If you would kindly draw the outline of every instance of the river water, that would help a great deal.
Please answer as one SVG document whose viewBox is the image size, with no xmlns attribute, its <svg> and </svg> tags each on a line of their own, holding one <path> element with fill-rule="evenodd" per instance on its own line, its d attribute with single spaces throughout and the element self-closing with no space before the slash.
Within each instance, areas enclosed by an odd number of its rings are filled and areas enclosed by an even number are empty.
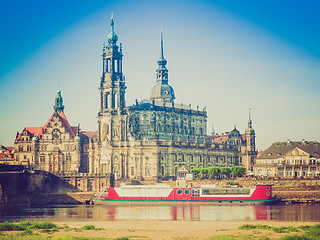
<svg viewBox="0 0 320 240">
<path fill-rule="evenodd" d="M 72 221 L 106 221 L 129 220 L 166 220 L 179 221 L 183 220 L 198 221 L 206 221 L 210 220 L 217 221 L 253 221 L 257 220 L 278 221 L 297 221 L 320 222 L 320 204 L 312 204 L 308 205 L 304 204 L 266 206 L 262 205 L 222 205 L 194 204 L 186 205 L 176 204 L 161 205 L 133 204 L 128 203 L 119 205 L 114 204 L 108 205 L 99 205 L 89 206 L 83 205 L 61 206 L 38 206 L 26 208 L 10 208 L 4 207 L 0 208 L 0 221 L 40 220 L 53 221 L 61 221 L 65 222 Z"/>
</svg>

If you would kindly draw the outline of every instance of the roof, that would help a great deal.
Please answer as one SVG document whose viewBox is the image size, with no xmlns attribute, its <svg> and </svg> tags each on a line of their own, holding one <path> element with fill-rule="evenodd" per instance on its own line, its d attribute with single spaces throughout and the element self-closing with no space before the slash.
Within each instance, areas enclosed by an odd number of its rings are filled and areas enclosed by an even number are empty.
<svg viewBox="0 0 320 240">
<path fill-rule="evenodd" d="M 25 127 L 22 132 L 20 132 L 16 138 L 15 142 L 16 141 L 20 140 L 21 137 L 23 132 L 26 130 L 27 131 L 32 135 L 34 136 L 35 134 L 37 138 L 38 137 L 43 133 L 44 127 Z"/>
<path fill-rule="evenodd" d="M 308 153 L 311 157 L 315 157 L 319 158 L 320 156 L 320 144 L 319 142 L 311 141 L 288 141 L 284 142 L 276 142 L 272 144 L 269 148 L 262 152 L 260 152 L 258 158 L 263 159 L 270 159 L 279 158 L 285 155 L 290 151 L 297 147 L 298 148 Z"/>
<path fill-rule="evenodd" d="M 211 140 L 215 140 L 213 141 L 217 143 L 222 143 L 227 142 L 228 138 L 229 140 L 229 135 L 227 134 L 223 135 L 208 135 L 207 138 Z M 240 134 L 243 141 L 245 141 L 246 137 L 245 139 L 245 134 Z"/>
<path fill-rule="evenodd" d="M 171 104 L 173 103 L 169 102 L 155 101 L 148 99 L 144 99 L 139 102 L 128 107 L 129 111 L 138 110 L 146 110 L 150 109 L 155 110 L 163 110 L 167 111 L 169 108 L 171 111 L 180 112 L 191 113 L 195 114 L 204 115 L 206 114 L 206 108 L 202 109 L 201 111 L 197 105 L 197 108 L 192 110 L 191 105 L 180 104 L 178 103 Z"/>
<path fill-rule="evenodd" d="M 17 136 L 15 141 L 16 141 L 20 140 L 22 133 L 24 131 L 27 130 L 30 134 L 39 138 L 42 134 L 47 128 L 53 117 L 57 112 L 55 110 L 47 122 L 44 127 L 25 127 L 23 131 L 21 132 Z M 70 125 L 64 113 L 61 111 L 58 115 L 60 118 L 61 122 L 62 122 L 64 127 L 69 130 L 73 138 L 74 137 L 75 137 L 79 130 L 79 127 L 77 126 L 70 126 Z"/>
<path fill-rule="evenodd" d="M 1 146 L 2 153 L 1 151 L 0 154 L 0 159 L 3 159 L 4 156 L 8 156 L 7 155 L 6 151 L 8 151 L 11 158 L 12 159 L 14 158 L 13 147 L 9 147 Z"/>
<path fill-rule="evenodd" d="M 82 134 L 83 134 L 90 138 L 93 138 L 96 133 L 95 131 L 83 131 Z"/>
</svg>

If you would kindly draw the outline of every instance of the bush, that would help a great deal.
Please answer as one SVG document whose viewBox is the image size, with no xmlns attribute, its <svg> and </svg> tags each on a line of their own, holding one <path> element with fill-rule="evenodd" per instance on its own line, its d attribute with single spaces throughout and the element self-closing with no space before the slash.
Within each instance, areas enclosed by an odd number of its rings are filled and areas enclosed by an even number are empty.
<svg viewBox="0 0 320 240">
<path fill-rule="evenodd" d="M 95 226 L 93 225 L 86 225 L 82 227 L 81 230 L 95 230 Z"/>
<path fill-rule="evenodd" d="M 18 234 L 20 236 L 22 236 L 33 235 L 33 231 L 29 229 L 27 229 Z"/>
<path fill-rule="evenodd" d="M 57 228 L 57 225 L 53 223 L 49 222 L 45 222 L 47 221 L 43 222 L 35 222 L 31 224 L 29 228 L 34 229 L 48 229 Z"/>
<path fill-rule="evenodd" d="M 0 231 L 21 231 L 27 229 L 25 228 L 24 228 L 16 224 L 7 222 L 2 222 L 4 223 L 0 223 Z"/>
</svg>

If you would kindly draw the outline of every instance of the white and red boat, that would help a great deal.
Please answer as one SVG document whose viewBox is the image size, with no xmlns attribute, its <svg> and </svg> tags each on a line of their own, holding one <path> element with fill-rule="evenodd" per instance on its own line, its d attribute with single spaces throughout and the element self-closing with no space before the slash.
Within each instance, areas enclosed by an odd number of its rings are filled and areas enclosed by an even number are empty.
<svg viewBox="0 0 320 240">
<path fill-rule="evenodd" d="M 163 184 L 159 184 L 157 185 L 123 185 L 119 188 L 109 187 L 102 192 L 95 195 L 92 199 L 94 203 L 101 203 L 115 201 L 132 201 L 141 202 L 145 201 L 152 202 L 201 202 L 232 203 L 244 203 L 261 204 L 273 202 L 272 191 L 272 185 L 258 185 L 252 188 L 228 187 L 223 188 L 212 185 L 196 185 L 183 188 L 173 187 Z"/>
</svg>

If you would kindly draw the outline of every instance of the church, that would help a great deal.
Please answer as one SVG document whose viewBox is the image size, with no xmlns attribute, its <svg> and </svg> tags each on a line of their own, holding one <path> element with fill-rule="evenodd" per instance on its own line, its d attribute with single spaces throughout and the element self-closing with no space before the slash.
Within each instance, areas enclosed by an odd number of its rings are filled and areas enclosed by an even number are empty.
<svg viewBox="0 0 320 240">
<path fill-rule="evenodd" d="M 107 37 L 107 43 L 103 50 L 102 57 L 103 65 L 102 74 L 99 86 L 100 100 L 100 109 L 97 115 L 98 122 L 97 131 L 82 131 L 79 126 L 71 126 L 66 118 L 61 91 L 58 91 L 52 115 L 43 127 L 26 127 L 22 132 L 18 132 L 14 143 L 15 161 L 32 168 L 62 174 L 74 174 L 83 173 L 104 175 L 111 174 L 117 179 L 157 180 L 176 179 L 179 171 L 189 172 L 194 168 L 202 168 L 214 166 L 230 166 L 243 165 L 251 172 L 257 153 L 255 143 L 255 133 L 250 115 L 247 129 L 243 135 L 235 128 L 230 132 L 223 135 L 207 135 L 207 109 L 192 109 L 190 105 L 175 103 L 175 93 L 169 82 L 167 62 L 164 56 L 163 34 L 161 31 L 160 48 L 160 58 L 157 63 L 155 87 L 151 90 L 150 99 L 138 100 L 131 106 L 126 106 L 126 88 L 125 78 L 122 70 L 123 62 L 122 45 L 117 45 L 118 37 L 114 30 L 114 21 L 111 17 L 111 31 Z"/>
</svg>

